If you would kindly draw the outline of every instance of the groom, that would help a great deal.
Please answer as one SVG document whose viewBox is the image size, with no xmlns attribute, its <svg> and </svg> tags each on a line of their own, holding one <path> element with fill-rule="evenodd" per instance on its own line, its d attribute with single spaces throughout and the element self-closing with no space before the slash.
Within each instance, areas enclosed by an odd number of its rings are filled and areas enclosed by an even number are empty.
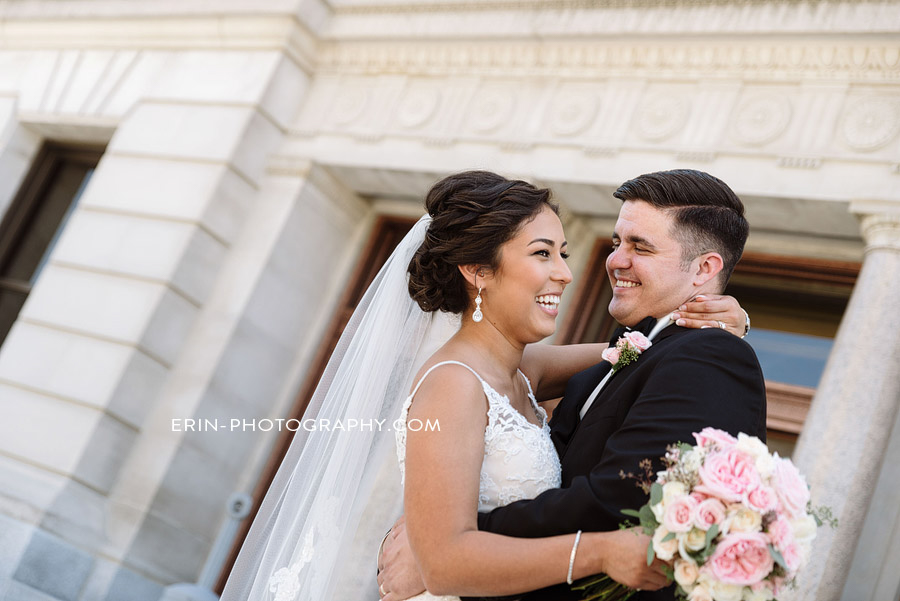
<svg viewBox="0 0 900 601">
<path fill-rule="evenodd" d="M 648 499 L 634 481 L 621 479 L 620 473 L 638 472 L 638 464 L 645 459 L 655 460 L 655 470 L 668 445 L 678 441 L 693 442 L 692 434 L 708 426 L 765 438 L 766 404 L 763 376 L 753 350 L 743 341 L 720 329 L 685 329 L 673 324 L 668 316 L 697 294 L 721 294 L 742 252 L 749 230 L 741 201 L 723 181 L 700 171 L 678 170 L 644 174 L 621 185 L 614 195 L 623 201 L 613 236 L 614 249 L 605 263 L 614 294 L 608 310 L 618 322 L 651 338 L 653 344 L 633 363 L 614 372 L 606 360 L 572 377 L 550 423 L 551 435 L 562 462 L 562 485 L 531 500 L 519 501 L 478 516 L 480 530 L 518 537 L 541 537 L 585 531 L 614 531 L 625 518 L 621 509 L 641 507 Z M 578 598 L 562 585 L 527 594 L 527 601 L 554 601 Z M 644 601 L 674 599 L 674 585 L 658 591 L 638 593 L 633 599 Z M 610 343 L 614 345 L 623 329 L 616 331 Z"/>
</svg>

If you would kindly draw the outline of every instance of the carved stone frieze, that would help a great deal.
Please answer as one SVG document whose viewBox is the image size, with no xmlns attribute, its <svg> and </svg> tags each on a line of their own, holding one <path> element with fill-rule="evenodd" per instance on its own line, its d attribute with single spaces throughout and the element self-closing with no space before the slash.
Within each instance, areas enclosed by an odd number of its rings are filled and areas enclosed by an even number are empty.
<svg viewBox="0 0 900 601">
<path fill-rule="evenodd" d="M 516 102 L 516 96 L 511 88 L 490 84 L 478 91 L 469 108 L 468 123 L 472 131 L 479 134 L 490 134 L 498 129 L 509 120 L 515 108 Z"/>
<path fill-rule="evenodd" d="M 638 135 L 645 140 L 656 142 L 664 140 L 672 136 L 683 128 L 687 121 L 690 110 L 690 102 L 686 95 L 667 91 L 659 91 L 649 94 L 644 100 L 636 113 L 633 127 Z"/>
<path fill-rule="evenodd" d="M 409 129 L 415 129 L 425 124 L 435 114 L 441 99 L 440 91 L 434 87 L 424 86 L 415 86 L 406 91 L 397 109 L 396 120 L 400 126 Z"/>
<path fill-rule="evenodd" d="M 738 143 L 754 146 L 762 145 L 772 141 L 785 132 L 791 118 L 791 102 L 785 94 L 768 92 L 755 94 L 740 102 L 734 113 L 732 124 L 733 135 Z"/>
<path fill-rule="evenodd" d="M 810 42 L 805 44 L 776 41 L 744 43 L 706 42 L 689 42 L 666 44 L 647 43 L 642 40 L 639 44 L 586 43 L 582 41 L 529 43 L 522 42 L 430 43 L 329 42 L 322 45 L 317 66 L 324 73 L 435 75 L 471 74 L 514 76 L 554 76 L 564 73 L 573 77 L 593 78 L 627 76 L 702 77 L 739 78 L 743 80 L 789 80 L 811 78 L 844 81 L 900 82 L 900 43 L 877 43 L 867 44 Z"/>
<path fill-rule="evenodd" d="M 566 86 L 561 86 L 552 99 L 546 113 L 546 121 L 552 133 L 559 136 L 573 136 L 586 130 L 593 122 L 599 107 L 599 101 L 596 95 L 589 90 L 583 89 L 572 89 Z"/>
<path fill-rule="evenodd" d="M 857 100 L 848 107 L 842 116 L 840 124 L 840 132 L 847 145 L 856 150 L 865 152 L 876 150 L 883 147 L 895 139 L 900 131 L 900 97 L 872 97 Z"/>
</svg>

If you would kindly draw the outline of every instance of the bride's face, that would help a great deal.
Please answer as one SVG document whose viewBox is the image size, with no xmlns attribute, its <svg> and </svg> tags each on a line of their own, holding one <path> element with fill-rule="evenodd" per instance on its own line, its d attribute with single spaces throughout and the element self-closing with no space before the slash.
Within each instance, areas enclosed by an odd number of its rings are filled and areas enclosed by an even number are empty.
<svg viewBox="0 0 900 601">
<path fill-rule="evenodd" d="M 524 343 L 537 342 L 555 333 L 560 298 L 565 288 L 572 280 L 572 274 L 566 262 L 567 246 L 560 218 L 546 206 L 533 220 L 523 226 L 517 235 L 501 247 L 499 267 L 485 282 L 485 288 L 482 293 L 484 317 L 507 334 Z"/>
</svg>

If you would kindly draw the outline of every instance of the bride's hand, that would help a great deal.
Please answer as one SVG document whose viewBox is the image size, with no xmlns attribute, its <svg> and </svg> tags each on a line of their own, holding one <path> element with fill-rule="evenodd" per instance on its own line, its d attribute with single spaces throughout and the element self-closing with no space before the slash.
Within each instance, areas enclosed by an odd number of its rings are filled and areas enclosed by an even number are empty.
<svg viewBox="0 0 900 601">
<path fill-rule="evenodd" d="M 400 601 L 426 591 L 425 587 L 416 562 L 410 547 L 406 532 L 405 516 L 401 516 L 395 524 L 384 541 L 377 579 L 379 586 L 379 597 L 385 601 Z"/>
<path fill-rule="evenodd" d="M 741 337 L 745 334 L 746 315 L 738 302 L 734 297 L 721 295 L 698 295 L 697 297 L 681 306 L 674 316 L 677 325 L 690 328 L 721 327 L 723 323 L 726 330 L 736 336 Z"/>
<path fill-rule="evenodd" d="M 651 541 L 650 537 L 646 535 L 638 528 L 603 533 L 604 537 L 602 541 L 604 554 L 607 559 L 603 563 L 603 572 L 616 581 L 633 589 L 644 590 L 657 590 L 671 584 L 664 572 L 665 563 L 655 558 L 651 565 L 647 566 L 647 548 Z"/>
</svg>

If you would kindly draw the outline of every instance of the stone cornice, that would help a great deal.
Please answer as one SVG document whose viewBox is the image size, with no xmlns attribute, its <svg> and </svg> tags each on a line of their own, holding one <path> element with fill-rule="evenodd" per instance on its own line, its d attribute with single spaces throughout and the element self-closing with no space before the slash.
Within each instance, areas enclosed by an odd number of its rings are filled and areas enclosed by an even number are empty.
<svg viewBox="0 0 900 601">
<path fill-rule="evenodd" d="M 558 10 L 628 8 L 642 9 L 665 8 L 683 8 L 717 6 L 756 6 L 773 4 L 772 0 L 419 0 L 415 1 L 405 0 L 328 0 L 328 4 L 334 8 L 336 14 L 360 13 L 465 11 L 488 10 Z M 816 7 L 835 3 L 828 0 L 781 0 L 778 4 L 793 7 L 799 6 Z M 873 2 L 869 0 L 843 0 L 843 4 L 853 5 L 874 4 L 887 4 L 890 2 Z"/>
<path fill-rule="evenodd" d="M 628 77 L 667 76 L 680 79 L 698 77 L 785 80 L 809 79 L 900 83 L 900 42 L 873 43 L 805 42 L 755 40 L 742 43 L 721 41 L 673 43 L 536 42 L 400 43 L 329 42 L 322 45 L 319 59 L 321 72 L 367 74 L 486 74 L 510 76 Z"/>
<path fill-rule="evenodd" d="M 223 50 L 280 50 L 287 54 L 309 73 L 314 71 L 319 42 L 315 35 L 293 14 L 282 15 L 150 16 L 137 17 L 26 19 L 0 19 L 0 50 L 61 49 L 113 49 L 180 50 L 208 49 Z"/>
<path fill-rule="evenodd" d="M 879 1 L 846 0 L 838 1 L 748 0 L 736 1 L 698 0 L 635 0 L 579 1 L 575 0 L 537 1 L 505 1 L 369 2 L 340 2 L 332 0 L 333 16 L 325 35 L 330 38 L 347 40 L 400 39 L 421 39 L 424 34 L 430 39 L 466 39 L 545 38 L 549 37 L 646 35 L 655 37 L 677 35 L 785 35 L 874 34 L 894 35 L 900 28 L 900 3 L 883 0 Z"/>
</svg>

